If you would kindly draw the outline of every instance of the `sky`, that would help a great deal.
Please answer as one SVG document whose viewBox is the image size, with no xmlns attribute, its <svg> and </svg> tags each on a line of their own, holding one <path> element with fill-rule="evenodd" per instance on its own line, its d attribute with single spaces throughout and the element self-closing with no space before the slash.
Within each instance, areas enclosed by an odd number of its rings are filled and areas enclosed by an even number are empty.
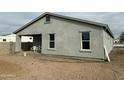
<svg viewBox="0 0 124 93">
<path fill-rule="evenodd" d="M 106 24 L 108 24 L 115 37 L 115 38 L 119 37 L 120 34 L 123 30 L 124 32 L 124 12 L 56 12 L 56 14 L 60 14 L 62 15 L 69 16 L 73 17 L 87 20 L 92 21 L 98 22 Z M 42 12 L 0 12 L 0 35 L 7 34 L 14 32 L 15 30 L 19 28 L 25 24 L 29 22 L 35 18 L 42 14 Z"/>
</svg>

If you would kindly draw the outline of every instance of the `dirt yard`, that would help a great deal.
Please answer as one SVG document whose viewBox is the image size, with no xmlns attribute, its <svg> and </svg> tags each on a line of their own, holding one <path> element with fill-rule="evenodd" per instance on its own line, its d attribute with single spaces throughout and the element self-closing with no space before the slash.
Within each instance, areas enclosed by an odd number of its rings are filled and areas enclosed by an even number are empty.
<svg viewBox="0 0 124 93">
<path fill-rule="evenodd" d="M 119 80 L 117 79 L 122 80 L 124 79 L 124 48 L 115 48 L 110 55 L 111 57 L 111 63 L 106 63 L 102 61 L 97 61 L 85 60 L 71 58 L 67 58 L 59 56 L 58 57 L 54 56 L 38 55 L 31 55 L 26 57 L 18 55 L 3 55 L 5 56 L 0 55 L 0 79 L 19 80 Z"/>
</svg>

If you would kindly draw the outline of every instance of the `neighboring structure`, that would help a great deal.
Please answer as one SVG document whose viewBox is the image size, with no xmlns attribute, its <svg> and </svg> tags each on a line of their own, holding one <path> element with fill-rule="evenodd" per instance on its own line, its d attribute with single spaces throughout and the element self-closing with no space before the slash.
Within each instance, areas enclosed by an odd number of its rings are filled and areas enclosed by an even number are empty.
<svg viewBox="0 0 124 93">
<path fill-rule="evenodd" d="M 75 56 L 80 57 L 95 58 L 104 59 L 105 57 L 105 53 L 104 46 L 109 54 L 113 47 L 113 39 L 114 37 L 107 24 L 103 24 L 75 18 L 64 16 L 52 13 L 45 13 L 20 28 L 13 33 L 16 34 L 16 41 L 17 39 L 16 46 L 16 52 L 18 52 L 22 51 L 21 44 L 21 37 L 24 36 L 33 36 L 33 46 L 38 46 L 42 54 L 51 54 L 60 55 Z"/>
<path fill-rule="evenodd" d="M 114 40 L 114 44 L 119 44 L 120 42 L 120 40 L 118 38 Z"/>
<path fill-rule="evenodd" d="M 31 36 L 22 36 L 21 41 L 22 42 L 33 42 L 33 37 Z"/>
<path fill-rule="evenodd" d="M 0 36 L 0 42 L 16 42 L 16 35 L 14 34 L 8 34 Z"/>
<path fill-rule="evenodd" d="M 16 34 L 8 34 L 0 36 L 0 42 L 16 42 Z M 29 36 L 24 36 L 21 38 L 21 42 L 33 42 L 33 37 Z"/>
</svg>

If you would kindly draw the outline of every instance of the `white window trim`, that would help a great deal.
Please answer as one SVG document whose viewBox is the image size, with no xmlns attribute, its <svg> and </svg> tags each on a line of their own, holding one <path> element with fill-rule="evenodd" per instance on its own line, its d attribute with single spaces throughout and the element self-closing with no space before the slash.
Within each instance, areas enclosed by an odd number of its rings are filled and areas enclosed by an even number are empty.
<svg viewBox="0 0 124 93">
<path fill-rule="evenodd" d="M 49 38 L 48 43 L 48 50 L 56 51 L 54 50 L 56 50 L 56 34 L 54 33 L 48 33 L 48 40 Z M 54 42 L 55 46 L 54 44 L 54 48 L 50 48 L 50 43 L 51 41 Z M 50 34 L 54 34 L 54 38 L 55 40 L 51 40 L 50 42 Z"/>
<path fill-rule="evenodd" d="M 80 33 L 81 40 L 80 38 L 81 45 L 80 43 L 81 46 L 79 47 L 81 48 L 80 51 L 85 52 L 91 52 L 92 51 L 91 48 L 91 31 L 79 31 Z M 84 32 L 89 32 L 90 36 L 90 40 L 82 40 L 82 33 Z M 90 49 L 83 49 L 82 45 L 82 41 L 89 41 L 90 43 Z"/>
</svg>

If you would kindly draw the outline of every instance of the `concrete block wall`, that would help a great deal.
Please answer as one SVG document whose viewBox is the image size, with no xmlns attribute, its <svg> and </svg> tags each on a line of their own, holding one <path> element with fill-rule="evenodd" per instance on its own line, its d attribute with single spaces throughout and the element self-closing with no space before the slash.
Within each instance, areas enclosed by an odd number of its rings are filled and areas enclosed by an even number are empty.
<svg viewBox="0 0 124 93">
<path fill-rule="evenodd" d="M 0 55 L 6 55 L 14 53 L 14 52 L 15 48 L 14 50 L 15 44 L 15 43 L 4 42 L 0 42 Z"/>
</svg>

